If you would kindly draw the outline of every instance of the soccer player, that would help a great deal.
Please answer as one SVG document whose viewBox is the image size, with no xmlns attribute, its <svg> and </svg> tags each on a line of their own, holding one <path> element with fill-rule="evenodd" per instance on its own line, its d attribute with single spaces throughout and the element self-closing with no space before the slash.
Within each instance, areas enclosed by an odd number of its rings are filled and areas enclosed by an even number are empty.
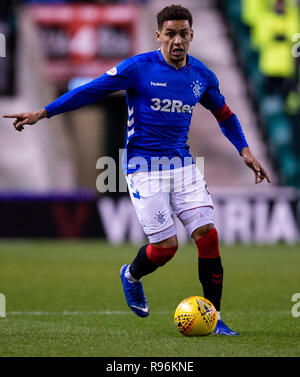
<svg viewBox="0 0 300 377">
<path fill-rule="evenodd" d="M 155 36 L 160 45 L 160 49 L 128 58 L 99 77 L 86 84 L 66 93 L 38 112 L 5 115 L 9 118 L 16 118 L 13 124 L 16 130 L 22 131 L 26 124 L 34 124 L 41 119 L 76 109 L 100 99 L 110 93 L 121 90 L 126 90 L 128 109 L 128 118 L 126 144 L 126 158 L 122 159 L 131 199 L 140 222 L 150 242 L 141 248 L 132 262 L 122 267 L 120 273 L 126 300 L 132 311 L 142 318 L 148 316 L 149 309 L 141 281 L 142 277 L 153 272 L 171 260 L 178 248 L 178 244 L 173 216 L 178 216 L 194 241 L 198 251 L 198 273 L 205 297 L 213 303 L 218 313 L 218 320 L 214 333 L 228 335 L 239 335 L 228 328 L 221 319 L 220 312 L 223 281 L 223 270 L 219 249 L 218 234 L 214 225 L 212 200 L 203 177 L 193 161 L 187 145 L 188 133 L 194 107 L 198 102 L 213 113 L 223 133 L 235 147 L 246 165 L 253 170 L 256 184 L 266 179 L 270 183 L 269 175 L 259 162 L 252 155 L 236 115 L 231 111 L 219 89 L 218 81 L 214 73 L 205 66 L 202 62 L 188 54 L 190 43 L 193 39 L 192 16 L 189 10 L 179 5 L 164 7 L 157 15 L 158 29 Z"/>
</svg>

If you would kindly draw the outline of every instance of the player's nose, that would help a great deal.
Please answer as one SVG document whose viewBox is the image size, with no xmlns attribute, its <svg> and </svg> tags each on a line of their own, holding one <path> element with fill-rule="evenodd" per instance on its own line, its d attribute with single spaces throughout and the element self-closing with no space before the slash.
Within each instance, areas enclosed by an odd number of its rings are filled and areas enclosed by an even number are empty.
<svg viewBox="0 0 300 377">
<path fill-rule="evenodd" d="M 175 35 L 174 40 L 174 44 L 179 45 L 183 44 L 182 43 L 182 40 L 180 36 L 181 35 Z"/>
</svg>

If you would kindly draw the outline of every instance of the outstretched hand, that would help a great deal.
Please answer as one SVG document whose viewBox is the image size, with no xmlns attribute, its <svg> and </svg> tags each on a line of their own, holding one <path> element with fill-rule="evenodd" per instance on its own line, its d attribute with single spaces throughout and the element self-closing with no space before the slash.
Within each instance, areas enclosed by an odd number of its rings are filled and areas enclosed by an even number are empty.
<svg viewBox="0 0 300 377">
<path fill-rule="evenodd" d="M 244 162 L 248 167 L 254 171 L 255 177 L 255 184 L 261 183 L 265 178 L 270 184 L 272 182 L 271 181 L 267 172 L 263 167 L 254 157 L 251 152 L 249 148 L 243 148 L 241 152 L 241 156 L 243 157 Z"/>
<path fill-rule="evenodd" d="M 27 112 L 15 114 L 11 114 L 3 115 L 4 118 L 15 118 L 13 125 L 16 130 L 20 132 L 24 129 L 24 125 L 29 124 L 27 125 L 32 125 L 36 123 L 40 120 L 46 117 L 47 117 L 47 113 L 45 109 L 44 109 L 34 112 Z"/>
</svg>

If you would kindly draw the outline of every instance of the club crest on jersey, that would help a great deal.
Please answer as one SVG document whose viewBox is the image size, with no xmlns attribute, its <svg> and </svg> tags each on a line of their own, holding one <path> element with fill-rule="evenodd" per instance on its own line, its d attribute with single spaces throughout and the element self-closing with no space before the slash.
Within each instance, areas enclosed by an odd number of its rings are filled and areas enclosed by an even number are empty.
<svg viewBox="0 0 300 377">
<path fill-rule="evenodd" d="M 163 211 L 158 211 L 158 213 L 156 213 L 154 217 L 160 224 L 164 224 L 166 221 L 166 213 Z"/>
<path fill-rule="evenodd" d="M 197 80 L 193 82 L 191 86 L 195 97 L 198 99 L 201 97 L 203 89 L 203 87 L 202 83 Z"/>
<path fill-rule="evenodd" d="M 106 72 L 107 74 L 113 76 L 117 74 L 117 69 L 118 68 L 114 67 L 112 68 Z"/>
</svg>

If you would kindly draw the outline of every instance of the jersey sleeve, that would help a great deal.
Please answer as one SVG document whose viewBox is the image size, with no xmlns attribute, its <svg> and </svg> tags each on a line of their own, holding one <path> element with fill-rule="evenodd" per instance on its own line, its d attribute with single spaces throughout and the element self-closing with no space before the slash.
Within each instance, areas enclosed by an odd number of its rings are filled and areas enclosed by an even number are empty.
<svg viewBox="0 0 300 377">
<path fill-rule="evenodd" d="M 221 93 L 219 87 L 219 82 L 216 76 L 213 72 L 210 71 L 210 74 L 208 80 L 208 85 L 203 95 L 200 100 L 200 104 L 204 106 L 207 109 L 211 111 L 216 111 L 222 108 L 225 104 L 225 98 Z"/>
<path fill-rule="evenodd" d="M 86 105 L 93 103 L 98 100 L 111 93 L 122 90 L 127 90 L 135 86 L 136 76 L 136 64 L 134 56 L 123 61 L 102 75 L 86 84 L 67 92 L 46 106 L 45 107 L 49 118 L 55 115 L 74 110 Z"/>
<path fill-rule="evenodd" d="M 220 92 L 218 79 L 214 73 L 210 71 L 210 78 L 208 84 L 208 86 L 199 102 L 206 108 L 212 112 L 218 123 L 221 130 L 224 135 L 236 148 L 239 153 L 241 153 L 241 150 L 245 147 L 249 147 L 247 142 L 240 123 L 236 115 L 234 114 L 226 103 L 225 98 Z"/>
</svg>

